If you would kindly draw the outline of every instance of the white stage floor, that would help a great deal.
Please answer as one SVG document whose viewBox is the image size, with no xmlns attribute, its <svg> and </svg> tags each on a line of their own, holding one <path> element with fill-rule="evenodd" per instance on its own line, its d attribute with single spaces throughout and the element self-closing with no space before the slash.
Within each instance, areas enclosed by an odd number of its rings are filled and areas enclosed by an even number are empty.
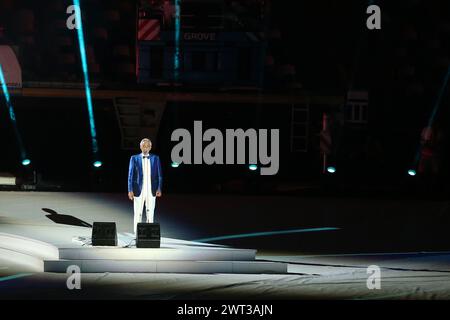
<svg viewBox="0 0 450 320">
<path fill-rule="evenodd" d="M 188 299 L 208 299 L 213 298 L 250 299 L 450 299 L 450 252 L 417 253 L 326 255 L 288 255 L 275 252 L 267 253 L 175 239 L 180 227 L 175 224 L 165 226 L 160 253 L 153 250 L 128 249 L 126 254 L 119 253 L 122 248 L 99 248 L 91 250 L 74 240 L 80 237 L 90 238 L 91 228 L 58 224 L 48 218 L 42 208 L 48 208 L 91 224 L 95 221 L 116 221 L 119 233 L 119 245 L 126 246 L 132 239 L 131 231 L 132 212 L 131 203 L 116 195 L 72 193 L 24 192 L 0 192 L 0 299 L 28 298 L 71 299 Z M 67 275 L 64 271 L 68 263 L 84 264 L 88 268 L 82 277 L 82 290 L 76 293 L 66 288 Z M 380 290 L 369 290 L 366 285 L 367 277 L 367 267 L 374 264 L 380 266 L 382 279 Z M 58 272 L 43 272 L 46 262 L 49 269 Z M 259 267 L 252 269 L 253 263 Z"/>
</svg>

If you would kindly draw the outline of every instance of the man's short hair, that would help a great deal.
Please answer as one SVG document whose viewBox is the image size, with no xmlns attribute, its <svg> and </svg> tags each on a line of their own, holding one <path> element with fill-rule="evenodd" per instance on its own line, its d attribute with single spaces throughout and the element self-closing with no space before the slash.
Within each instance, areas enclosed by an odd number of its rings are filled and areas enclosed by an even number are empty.
<svg viewBox="0 0 450 320">
<path fill-rule="evenodd" d="M 145 138 L 141 140 L 140 145 L 141 145 L 146 141 L 148 141 L 152 146 L 152 142 L 149 138 Z"/>
</svg>

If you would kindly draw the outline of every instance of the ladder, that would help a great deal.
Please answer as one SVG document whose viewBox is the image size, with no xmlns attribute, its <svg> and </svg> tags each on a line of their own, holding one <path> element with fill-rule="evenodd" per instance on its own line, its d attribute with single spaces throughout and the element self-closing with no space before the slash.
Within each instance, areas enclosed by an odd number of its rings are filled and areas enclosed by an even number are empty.
<svg viewBox="0 0 450 320">
<path fill-rule="evenodd" d="M 145 137 L 150 138 L 155 146 L 160 122 L 166 105 L 165 101 L 151 101 L 145 98 L 135 97 L 116 97 L 114 100 L 114 104 L 116 115 L 121 133 L 121 148 L 124 150 L 135 150 L 139 148 L 140 141 Z"/>
</svg>

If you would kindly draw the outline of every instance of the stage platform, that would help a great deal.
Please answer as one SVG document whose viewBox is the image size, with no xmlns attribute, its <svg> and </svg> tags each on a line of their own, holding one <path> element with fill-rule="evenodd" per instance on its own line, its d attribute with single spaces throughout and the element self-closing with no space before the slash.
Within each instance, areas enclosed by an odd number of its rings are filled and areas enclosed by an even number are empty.
<svg viewBox="0 0 450 320">
<path fill-rule="evenodd" d="M 285 263 L 250 261 L 198 261 L 194 260 L 186 261 L 181 260 L 175 261 L 153 260 L 129 260 L 121 259 L 117 260 L 97 259 L 88 259 L 86 260 L 50 260 L 44 261 L 44 272 L 60 272 L 65 273 L 69 266 L 75 265 L 79 266 L 81 273 L 102 273 L 106 272 L 123 273 L 131 273 L 135 272 L 142 273 L 190 273 L 199 274 L 226 273 L 249 274 L 267 274 L 274 273 L 278 274 L 287 273 L 287 264 Z"/>
<path fill-rule="evenodd" d="M 136 272 L 167 273 L 287 273 L 287 263 L 277 262 L 255 261 L 256 250 L 246 249 L 240 249 L 204 244 L 200 245 L 186 241 L 177 243 L 175 239 L 162 239 L 160 248 L 150 248 L 90 246 L 78 248 L 58 248 L 59 258 L 51 260 L 44 260 L 44 272 L 66 272 L 69 266 L 77 265 L 82 273 L 117 272 L 121 273 Z M 134 242 L 132 235 L 128 234 L 130 242 Z"/>
<path fill-rule="evenodd" d="M 228 273 L 257 274 L 268 273 L 287 274 L 287 263 L 282 262 L 260 261 L 256 259 L 256 249 L 238 249 L 226 246 L 165 237 L 161 238 L 161 248 L 136 248 L 134 234 L 130 233 L 132 216 L 127 213 L 126 208 L 114 205 L 114 197 L 101 205 L 104 196 L 84 194 L 18 192 L 1 193 L 2 201 L 0 211 L 8 214 L 0 214 L 0 263 L 18 272 L 43 272 L 66 273 L 68 266 L 77 265 L 82 273 L 193 273 L 197 274 Z M 91 226 L 94 221 L 115 221 L 118 227 L 118 247 L 91 246 Z M 83 212 L 83 214 L 71 215 L 71 211 Z M 97 209 L 93 213 L 92 208 Z"/>
<path fill-rule="evenodd" d="M 127 273 L 137 272 L 162 273 L 287 273 L 287 264 L 279 262 L 255 261 L 256 250 L 237 249 L 214 246 L 195 246 L 195 244 L 180 244 L 176 245 L 169 239 L 162 239 L 162 248 L 109 247 L 85 246 L 66 248 L 59 248 L 44 242 L 15 235 L 0 233 L 0 256 L 4 259 L 14 262 L 26 271 L 41 272 L 67 272 L 68 267 L 74 265 L 79 267 L 82 273 L 102 273 L 106 272 Z"/>
<path fill-rule="evenodd" d="M 10 173 L 0 172 L 0 186 L 15 186 L 16 184 L 16 177 Z"/>
<path fill-rule="evenodd" d="M 144 248 L 102 247 L 65 248 L 59 248 L 59 259 L 72 260 L 82 259 L 84 260 L 101 259 L 124 260 L 200 260 L 223 261 L 229 260 L 232 261 L 251 261 L 255 259 L 256 250 L 237 249 L 214 247 L 210 248 L 204 247 L 180 246 L 173 248 L 165 247 L 166 239 L 162 239 L 162 248 Z"/>
</svg>

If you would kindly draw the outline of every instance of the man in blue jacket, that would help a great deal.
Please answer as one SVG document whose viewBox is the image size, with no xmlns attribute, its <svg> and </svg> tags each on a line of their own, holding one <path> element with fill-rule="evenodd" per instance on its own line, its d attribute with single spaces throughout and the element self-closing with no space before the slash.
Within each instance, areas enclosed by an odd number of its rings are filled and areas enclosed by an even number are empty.
<svg viewBox="0 0 450 320">
<path fill-rule="evenodd" d="M 162 171 L 159 156 L 150 153 L 152 146 L 150 139 L 144 138 L 140 143 L 141 154 L 131 156 L 130 160 L 128 178 L 128 198 L 134 202 L 134 231 L 136 235 L 137 222 L 138 223 L 142 222 L 142 218 L 144 206 L 145 204 L 146 212 L 146 223 L 153 223 L 156 197 L 162 197 Z"/>
</svg>

